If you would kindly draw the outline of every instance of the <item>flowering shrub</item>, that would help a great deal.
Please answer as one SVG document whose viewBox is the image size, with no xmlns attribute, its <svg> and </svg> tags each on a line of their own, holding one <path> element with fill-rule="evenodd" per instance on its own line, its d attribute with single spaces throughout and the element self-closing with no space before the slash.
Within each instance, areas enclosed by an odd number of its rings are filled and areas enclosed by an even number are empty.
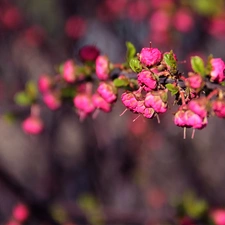
<svg viewBox="0 0 225 225">
<path fill-rule="evenodd" d="M 191 57 L 191 61 L 192 71 L 188 72 L 187 76 L 178 70 L 178 65 L 179 61 L 173 51 L 163 53 L 158 48 L 147 47 L 143 48 L 140 53 L 136 53 L 135 47 L 129 42 L 127 42 L 127 57 L 126 62 L 119 64 L 114 64 L 109 60 L 107 56 L 99 55 L 99 51 L 96 47 L 90 46 L 85 46 L 80 51 L 80 55 L 83 65 L 78 65 L 71 58 L 62 64 L 56 76 L 41 75 L 38 84 L 38 88 L 42 96 L 43 101 L 49 109 L 55 110 L 61 107 L 65 99 L 69 99 L 73 102 L 77 112 L 81 119 L 83 119 L 92 114 L 97 110 L 101 110 L 105 112 L 110 112 L 115 102 L 120 99 L 126 108 L 139 116 L 141 115 L 147 118 L 157 118 L 159 121 L 159 115 L 169 111 L 173 106 L 178 105 L 178 110 L 174 115 L 174 124 L 184 128 L 184 139 L 185 137 L 185 128 L 193 128 L 193 138 L 195 129 L 203 129 L 208 124 L 208 117 L 215 115 L 221 118 L 225 118 L 225 106 L 223 82 L 225 78 L 224 70 L 225 65 L 222 59 L 209 56 L 208 61 L 204 62 L 199 56 L 195 56 Z M 19 92 L 15 97 L 18 104 L 22 104 L 39 107 L 38 95 L 37 91 L 32 91 L 36 87 L 26 88 L 22 99 Z M 44 126 L 39 117 L 39 114 L 35 116 L 31 114 L 23 123 L 23 128 L 26 133 L 37 134 L 41 132 Z M 121 97 L 117 96 L 120 88 L 122 91 Z M 168 103 L 171 96 L 173 100 L 172 104 Z"/>
</svg>

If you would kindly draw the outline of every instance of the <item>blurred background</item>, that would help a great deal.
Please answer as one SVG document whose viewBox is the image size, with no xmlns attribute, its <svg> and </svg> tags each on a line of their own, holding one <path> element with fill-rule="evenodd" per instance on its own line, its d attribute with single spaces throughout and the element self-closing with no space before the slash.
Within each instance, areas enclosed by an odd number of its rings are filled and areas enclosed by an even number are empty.
<svg viewBox="0 0 225 225">
<path fill-rule="evenodd" d="M 211 210 L 225 206 L 225 146 L 225 121 L 210 117 L 208 126 L 204 130 L 196 132 L 195 138 L 191 140 L 191 130 L 187 134 L 187 139 L 183 140 L 183 129 L 174 126 L 173 119 L 174 109 L 170 109 L 168 114 L 160 116 L 161 124 L 154 120 L 140 118 L 133 122 L 134 116 L 130 111 L 119 117 L 125 108 L 119 100 L 110 114 L 100 113 L 96 119 L 88 118 L 81 123 L 71 107 L 62 108 L 54 112 L 45 107 L 42 113 L 46 128 L 43 134 L 34 137 L 24 134 L 21 128 L 21 122 L 29 113 L 27 109 L 14 105 L 14 94 L 23 89 L 26 81 L 30 79 L 37 81 L 41 73 L 55 74 L 57 65 L 69 58 L 77 60 L 79 48 L 88 44 L 96 46 L 115 63 L 124 62 L 126 54 L 125 42 L 130 40 L 137 48 L 138 52 L 152 41 L 152 46 L 164 51 L 173 50 L 180 61 L 179 69 L 185 73 L 190 69 L 189 58 L 193 55 L 198 55 L 205 59 L 211 53 L 214 57 L 225 59 L 225 4 L 223 0 L 199 0 L 195 1 L 181 0 L 33 0 L 0 0 L 0 145 L 0 224 L 11 224 L 15 217 L 13 213 L 19 204 L 28 208 L 30 215 L 28 220 L 13 224 L 56 225 L 89 224 L 93 225 L 110 224 L 183 224 L 177 218 L 177 206 L 186 201 L 192 201 L 189 208 L 193 208 L 195 199 L 204 199 L 199 206 Z M 6 116 L 8 112 L 14 112 L 18 118 L 13 122 Z M 22 206 L 19 210 L 19 216 L 26 211 Z M 198 209 L 192 213 L 198 218 Z"/>
</svg>

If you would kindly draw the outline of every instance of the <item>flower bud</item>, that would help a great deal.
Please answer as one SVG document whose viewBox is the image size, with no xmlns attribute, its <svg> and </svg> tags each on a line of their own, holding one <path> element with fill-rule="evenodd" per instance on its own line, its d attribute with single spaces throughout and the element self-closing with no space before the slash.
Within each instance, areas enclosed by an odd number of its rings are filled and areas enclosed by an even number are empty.
<svg viewBox="0 0 225 225">
<path fill-rule="evenodd" d="M 58 109 L 61 105 L 61 102 L 59 98 L 55 93 L 51 92 L 46 92 L 48 93 L 44 93 L 43 96 L 43 101 L 49 109 L 54 110 Z"/>
<path fill-rule="evenodd" d="M 43 131 L 44 125 L 42 121 L 39 117 L 35 116 L 31 116 L 29 117 L 23 121 L 22 125 L 22 129 L 23 129 L 25 133 L 30 134 L 36 135 L 37 134 L 41 133 Z"/>
<path fill-rule="evenodd" d="M 26 219 L 27 221 L 27 219 L 29 215 L 29 211 L 27 207 L 26 206 L 26 205 L 19 203 L 21 204 L 16 205 L 14 208 L 12 213 L 14 218 L 19 222 L 23 223 Z"/>
<path fill-rule="evenodd" d="M 222 59 L 220 58 L 212 58 L 210 62 L 212 67 L 212 69 L 210 73 L 211 79 L 213 81 L 221 82 L 225 79 L 224 68 L 225 70 L 225 65 Z"/>
<path fill-rule="evenodd" d="M 63 68 L 63 77 L 65 81 L 69 83 L 73 83 L 76 79 L 76 73 L 75 75 L 76 70 L 75 69 L 75 65 L 73 61 L 74 60 L 68 60 L 64 63 Z"/>
<path fill-rule="evenodd" d="M 125 92 L 121 95 L 121 97 L 122 103 L 129 109 L 132 111 L 134 111 L 137 106 L 138 102 L 138 101 L 135 96 L 132 92 L 127 92 L 129 91 Z"/>
<path fill-rule="evenodd" d="M 117 90 L 115 86 L 111 83 L 101 82 L 97 90 L 97 91 L 106 102 L 111 103 L 115 101 L 116 101 L 117 97 Z"/>
<path fill-rule="evenodd" d="M 174 117 L 174 121 L 175 125 L 179 126 L 180 127 L 186 127 L 187 124 L 186 123 L 185 110 L 180 109 L 180 110 L 177 111 Z"/>
<path fill-rule="evenodd" d="M 198 115 L 190 110 L 188 110 L 185 112 L 186 122 L 187 127 L 192 127 L 196 129 L 200 129 L 204 128 L 207 124 L 207 117 L 203 118 Z"/>
<path fill-rule="evenodd" d="M 90 45 L 87 45 L 83 47 L 79 50 L 79 55 L 81 60 L 85 62 L 86 61 L 95 61 L 97 57 L 98 57 L 100 53 L 99 49 L 94 46 Z"/>
<path fill-rule="evenodd" d="M 92 101 L 92 99 L 90 95 L 86 94 L 77 94 L 74 98 L 73 100 L 74 104 L 75 107 L 81 111 L 82 111 L 86 114 L 88 114 L 92 113 L 95 109 L 95 107 Z"/>
<path fill-rule="evenodd" d="M 101 56 L 101 55 L 97 57 L 96 62 L 96 73 L 97 77 L 101 80 L 107 80 L 109 77 L 109 61 L 107 56 Z"/>
<path fill-rule="evenodd" d="M 38 81 L 38 88 L 41 93 L 44 93 L 49 91 L 51 87 L 52 83 L 50 76 L 46 75 L 41 75 Z"/>
<path fill-rule="evenodd" d="M 162 53 L 156 48 L 143 48 L 141 51 L 140 55 L 139 53 L 139 58 L 142 64 L 144 64 L 146 66 L 150 66 L 157 65 L 162 59 Z"/>
<path fill-rule="evenodd" d="M 198 74 L 192 74 L 192 72 L 186 80 L 186 86 L 187 86 L 193 89 L 198 89 L 202 88 L 203 84 L 204 84 L 202 76 Z"/>
<path fill-rule="evenodd" d="M 165 97 L 164 95 L 168 93 L 164 91 L 162 92 L 163 91 L 159 91 L 157 92 L 150 92 L 146 94 L 145 101 L 145 106 L 147 107 L 151 107 L 158 113 L 163 113 L 167 111 L 167 106 L 168 108 L 167 102 L 163 99 L 165 99 Z"/>
<path fill-rule="evenodd" d="M 143 116 L 150 119 L 151 117 L 152 119 L 155 114 L 155 112 L 153 108 L 145 108 L 144 113 L 143 111 Z"/>
<path fill-rule="evenodd" d="M 134 112 L 141 113 L 139 114 L 144 114 L 146 107 L 144 103 L 144 100 L 141 100 L 137 102 L 137 105 L 135 109 L 134 108 Z"/>
<path fill-rule="evenodd" d="M 146 92 L 147 91 L 148 91 L 156 89 L 157 85 L 157 81 L 151 71 L 145 70 L 144 70 L 137 75 L 138 77 L 138 82 L 142 87 L 144 84 L 144 88 L 147 88 Z"/>
<path fill-rule="evenodd" d="M 221 118 L 225 118 L 225 101 L 223 100 L 216 100 L 212 102 L 212 106 L 213 110 L 216 115 L 217 116 Z"/>
<path fill-rule="evenodd" d="M 225 223 L 225 210 L 223 209 L 216 209 L 218 210 L 214 210 L 211 215 L 212 219 L 215 224 L 216 225 L 224 225 Z"/>
<path fill-rule="evenodd" d="M 96 93 L 96 94 L 93 95 L 92 98 L 93 103 L 96 108 L 99 109 L 103 110 L 105 112 L 110 112 L 112 107 L 112 105 L 104 100 L 100 95 Z"/>
<path fill-rule="evenodd" d="M 206 117 L 208 113 L 207 110 L 208 100 L 205 98 L 200 98 L 198 99 L 193 99 L 188 103 L 188 107 L 191 111 L 195 113 L 201 117 L 204 118 Z"/>
</svg>

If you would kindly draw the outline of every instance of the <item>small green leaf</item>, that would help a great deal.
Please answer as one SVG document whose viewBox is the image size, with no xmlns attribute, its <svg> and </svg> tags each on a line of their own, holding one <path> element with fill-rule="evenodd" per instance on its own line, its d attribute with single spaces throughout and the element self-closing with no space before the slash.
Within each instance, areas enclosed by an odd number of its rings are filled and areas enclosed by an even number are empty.
<svg viewBox="0 0 225 225">
<path fill-rule="evenodd" d="M 179 88 L 177 86 L 173 86 L 175 85 L 168 83 L 170 84 L 167 84 L 165 85 L 167 89 L 171 92 L 171 95 L 175 95 L 179 92 Z"/>
<path fill-rule="evenodd" d="M 32 100 L 28 94 L 26 92 L 22 91 L 20 92 L 19 92 L 14 96 L 14 100 L 16 103 L 17 104 L 21 106 L 28 106 L 32 104 Z"/>
<path fill-rule="evenodd" d="M 129 85 L 129 79 L 125 78 L 121 79 L 119 78 L 117 78 L 113 80 L 114 85 L 118 88 L 123 87 L 125 87 Z"/>
<path fill-rule="evenodd" d="M 73 98 L 75 96 L 76 92 L 75 88 L 73 87 L 65 87 L 67 88 L 63 88 L 61 89 L 61 93 L 62 97 L 67 98 Z"/>
<path fill-rule="evenodd" d="M 213 57 L 213 56 L 211 53 L 208 57 L 208 58 L 205 70 L 206 75 L 209 75 L 212 70 L 212 67 L 211 60 Z"/>
<path fill-rule="evenodd" d="M 195 56 L 191 57 L 191 64 L 193 71 L 202 75 L 203 76 L 205 76 L 205 68 L 203 60 L 198 56 Z"/>
<path fill-rule="evenodd" d="M 35 99 L 37 97 L 38 93 L 38 91 L 36 83 L 32 81 L 28 81 L 26 84 L 25 89 L 26 94 L 31 98 L 29 99 Z"/>
<path fill-rule="evenodd" d="M 130 42 L 126 42 L 127 51 L 126 56 L 127 62 L 129 62 L 134 56 L 135 58 L 136 53 L 136 49 L 132 43 Z"/>
<path fill-rule="evenodd" d="M 142 66 L 139 60 L 135 57 L 136 58 L 132 58 L 129 62 L 129 64 L 131 68 L 134 72 L 138 73 L 142 71 Z"/>
<path fill-rule="evenodd" d="M 8 112 L 10 113 L 7 113 L 3 114 L 3 119 L 7 122 L 11 124 L 12 123 L 16 120 L 16 116 L 12 113 Z"/>
<path fill-rule="evenodd" d="M 172 50 L 168 53 L 165 53 L 163 56 L 163 58 L 166 64 L 169 68 L 172 73 L 176 73 L 177 71 L 177 62 L 174 56 L 174 54 Z"/>
</svg>

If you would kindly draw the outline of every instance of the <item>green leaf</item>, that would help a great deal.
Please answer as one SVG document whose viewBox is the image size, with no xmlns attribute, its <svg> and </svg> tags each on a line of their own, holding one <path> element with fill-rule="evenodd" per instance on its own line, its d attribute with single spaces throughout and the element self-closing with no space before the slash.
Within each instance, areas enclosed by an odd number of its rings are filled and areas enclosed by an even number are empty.
<svg viewBox="0 0 225 225">
<path fill-rule="evenodd" d="M 205 68 L 203 60 L 198 56 L 195 56 L 191 57 L 191 64 L 193 71 L 202 75 L 203 76 L 205 76 Z"/>
<path fill-rule="evenodd" d="M 36 83 L 32 81 L 28 81 L 26 84 L 25 89 L 26 94 L 31 98 L 29 99 L 33 99 L 33 100 L 37 97 L 38 93 L 38 91 Z"/>
<path fill-rule="evenodd" d="M 17 104 L 21 106 L 28 106 L 32 104 L 32 100 L 28 94 L 26 92 L 22 91 L 20 92 L 19 92 L 14 96 L 14 100 L 16 103 Z"/>
<path fill-rule="evenodd" d="M 114 85 L 118 88 L 123 87 L 125 87 L 129 85 L 129 79 L 125 78 L 119 79 L 121 78 L 117 78 L 113 80 Z"/>
<path fill-rule="evenodd" d="M 211 60 L 213 57 L 213 56 L 211 53 L 208 57 L 208 58 L 205 70 L 206 75 L 209 75 L 212 70 L 212 67 Z"/>
<path fill-rule="evenodd" d="M 179 92 L 179 88 L 177 86 L 173 86 L 175 85 L 168 83 L 170 84 L 167 84 L 165 85 L 167 89 L 171 92 L 171 95 L 175 95 Z"/>
<path fill-rule="evenodd" d="M 127 62 L 131 62 L 130 61 L 134 56 L 135 58 L 136 53 L 136 49 L 134 45 L 130 42 L 126 42 L 127 51 L 126 56 Z"/>
<path fill-rule="evenodd" d="M 137 57 L 133 58 L 129 61 L 129 64 L 131 68 L 134 72 L 138 73 L 142 71 L 142 66 L 140 62 Z"/>
<path fill-rule="evenodd" d="M 75 88 L 73 87 L 65 87 L 67 88 L 63 88 L 61 89 L 61 93 L 62 97 L 67 98 L 73 98 L 75 96 L 76 92 Z"/>
<path fill-rule="evenodd" d="M 168 53 L 165 53 L 163 56 L 163 58 L 166 64 L 169 68 L 172 73 L 176 73 L 177 71 L 177 62 L 174 56 L 174 54 L 172 50 Z"/>
</svg>

